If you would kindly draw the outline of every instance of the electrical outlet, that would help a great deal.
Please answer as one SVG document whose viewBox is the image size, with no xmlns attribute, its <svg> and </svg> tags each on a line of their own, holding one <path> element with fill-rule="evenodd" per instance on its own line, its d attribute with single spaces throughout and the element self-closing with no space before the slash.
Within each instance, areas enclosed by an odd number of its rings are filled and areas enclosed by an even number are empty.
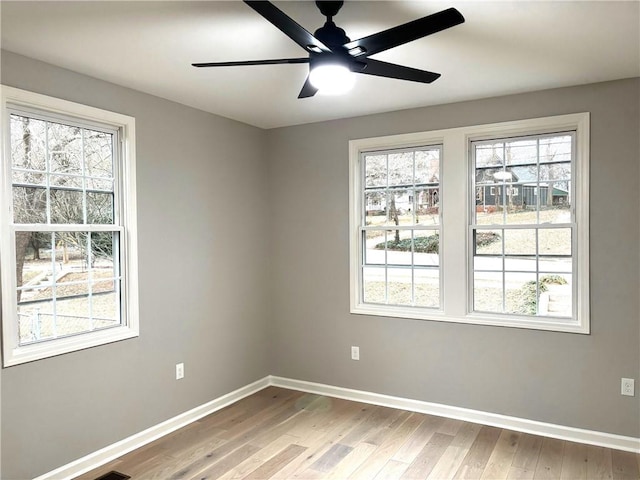
<svg viewBox="0 0 640 480">
<path fill-rule="evenodd" d="M 352 360 L 359 360 L 360 358 L 359 347 L 357 346 L 352 346 L 351 349 L 351 356 Z"/>
<path fill-rule="evenodd" d="M 184 363 L 180 363 L 176 364 L 176 380 L 178 380 L 184 378 Z"/>
<path fill-rule="evenodd" d="M 635 379 L 623 378 L 621 380 L 621 394 L 627 396 L 633 396 L 635 395 L 634 380 Z"/>
</svg>

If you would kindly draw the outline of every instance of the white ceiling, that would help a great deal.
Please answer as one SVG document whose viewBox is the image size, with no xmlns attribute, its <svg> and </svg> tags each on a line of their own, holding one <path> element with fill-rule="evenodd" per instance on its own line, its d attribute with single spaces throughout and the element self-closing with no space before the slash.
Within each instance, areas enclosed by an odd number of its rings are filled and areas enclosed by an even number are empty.
<svg viewBox="0 0 640 480">
<path fill-rule="evenodd" d="M 435 1 L 347 1 L 334 20 L 353 40 L 454 6 L 466 17 L 466 23 L 374 56 L 382 60 L 441 73 L 442 77 L 431 85 L 360 75 L 354 91 L 341 97 L 319 96 L 301 100 L 296 99 L 307 73 L 307 65 L 282 65 L 197 69 L 190 66 L 192 62 L 247 60 L 305 56 L 305 51 L 242 2 L 61 1 L 1 1 L 1 48 L 263 128 L 277 127 L 535 90 L 640 76 L 640 1 L 585 1 L 569 2 L 547 1 Z M 274 3 L 312 33 L 325 21 L 312 1 Z"/>
</svg>

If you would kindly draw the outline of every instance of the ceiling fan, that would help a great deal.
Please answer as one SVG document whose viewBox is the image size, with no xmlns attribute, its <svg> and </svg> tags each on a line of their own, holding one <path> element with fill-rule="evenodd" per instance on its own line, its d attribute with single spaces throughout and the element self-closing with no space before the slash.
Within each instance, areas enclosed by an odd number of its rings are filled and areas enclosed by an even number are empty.
<svg viewBox="0 0 640 480">
<path fill-rule="evenodd" d="M 214 67 L 282 64 L 310 64 L 310 72 L 297 98 L 305 98 L 314 96 L 319 90 L 323 93 L 338 93 L 352 86 L 355 81 L 353 73 L 358 73 L 424 83 L 430 83 L 439 78 L 440 74 L 376 60 L 368 57 L 375 54 L 449 28 L 464 22 L 464 18 L 458 10 L 451 8 L 353 41 L 347 36 L 344 30 L 336 26 L 332 19 L 338 13 L 344 1 L 315 1 L 320 11 L 327 19 L 324 25 L 312 34 L 306 30 L 269 1 L 258 1 L 244 0 L 244 2 L 308 52 L 309 57 L 299 58 L 203 63 L 193 63 L 193 67 Z"/>
</svg>

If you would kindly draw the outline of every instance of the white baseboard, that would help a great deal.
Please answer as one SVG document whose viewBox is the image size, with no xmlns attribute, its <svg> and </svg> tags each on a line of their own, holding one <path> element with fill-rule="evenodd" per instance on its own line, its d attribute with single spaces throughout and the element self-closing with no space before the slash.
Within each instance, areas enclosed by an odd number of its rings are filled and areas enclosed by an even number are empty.
<svg viewBox="0 0 640 480">
<path fill-rule="evenodd" d="M 553 438 L 632 452 L 640 453 L 640 438 L 630 437 L 560 425 L 553 424 L 515 417 L 410 399 L 304 381 L 274 376 L 269 376 L 270 385 L 301 391 L 366 403 L 450 418 Z"/>
<path fill-rule="evenodd" d="M 257 381 L 174 417 L 88 455 L 38 477 L 33 480 L 65 480 L 73 478 L 107 463 L 191 423 L 201 418 L 225 407 L 270 385 L 269 376 Z"/>
<path fill-rule="evenodd" d="M 456 419 L 559 439 L 640 453 L 640 438 L 629 437 L 524 419 L 457 407 L 351 389 L 275 376 L 268 376 L 255 382 L 181 414 L 38 477 L 33 480 L 64 480 L 71 479 L 107 463 L 218 410 L 269 386 L 274 386 L 366 403 Z"/>
</svg>

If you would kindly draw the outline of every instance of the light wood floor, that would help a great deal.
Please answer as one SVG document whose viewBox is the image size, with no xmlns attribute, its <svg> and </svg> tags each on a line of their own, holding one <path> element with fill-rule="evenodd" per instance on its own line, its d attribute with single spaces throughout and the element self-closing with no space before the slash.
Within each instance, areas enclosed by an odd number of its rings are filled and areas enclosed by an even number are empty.
<svg viewBox="0 0 640 480">
<path fill-rule="evenodd" d="M 269 387 L 240 401 L 78 478 L 82 480 L 92 480 L 112 470 L 129 475 L 134 479 L 176 480 L 181 479 L 213 480 L 218 479 L 450 479 L 639 479 L 640 455 L 626 452 L 562 441 L 455 420 L 298 392 L 274 387 Z"/>
</svg>

